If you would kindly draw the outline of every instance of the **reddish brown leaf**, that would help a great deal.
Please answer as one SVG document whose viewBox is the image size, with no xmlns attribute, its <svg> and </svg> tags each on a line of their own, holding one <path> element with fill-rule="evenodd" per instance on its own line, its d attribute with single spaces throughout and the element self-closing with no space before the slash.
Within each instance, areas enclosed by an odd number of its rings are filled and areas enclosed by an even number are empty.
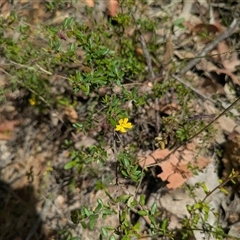
<svg viewBox="0 0 240 240">
<path fill-rule="evenodd" d="M 0 124 L 0 140 L 7 140 L 11 139 L 16 126 L 21 122 L 17 120 L 12 120 L 10 121 L 6 121 Z"/>
<path fill-rule="evenodd" d="M 170 189 L 175 189 L 183 184 L 188 178 L 192 176 L 191 171 L 187 168 L 187 164 L 191 162 L 191 166 L 201 169 L 208 165 L 210 161 L 205 158 L 200 156 L 194 161 L 194 151 L 195 147 L 192 143 L 187 145 L 185 149 L 182 148 L 177 151 L 169 156 L 169 157 L 158 164 L 161 167 L 162 171 L 157 177 L 161 178 L 164 181 L 168 181 L 167 187 Z M 140 162 L 139 163 L 141 167 L 146 167 L 152 164 L 156 163 L 156 159 L 163 159 L 170 154 L 170 150 L 166 149 L 162 150 L 158 149 L 144 158 L 140 158 Z"/>
<path fill-rule="evenodd" d="M 108 14 L 110 17 L 114 17 L 116 16 L 119 5 L 117 0 L 109 0 L 108 3 Z"/>
</svg>

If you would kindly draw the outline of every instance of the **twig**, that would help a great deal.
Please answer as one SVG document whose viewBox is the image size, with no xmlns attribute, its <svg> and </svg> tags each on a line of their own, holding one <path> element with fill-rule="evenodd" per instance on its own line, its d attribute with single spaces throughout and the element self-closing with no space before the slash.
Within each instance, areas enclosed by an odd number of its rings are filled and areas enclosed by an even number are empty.
<svg viewBox="0 0 240 240">
<path fill-rule="evenodd" d="M 144 56 L 145 56 L 149 71 L 151 75 L 151 79 L 154 85 L 156 77 L 154 72 L 153 70 L 151 58 L 148 50 L 146 44 L 145 40 L 139 29 L 138 29 L 140 40 L 144 54 Z M 159 99 L 157 98 L 155 98 L 155 122 L 156 132 L 159 133 L 160 129 L 160 124 L 161 126 L 160 120 L 159 111 L 158 113 Z"/>
<path fill-rule="evenodd" d="M 143 36 L 139 30 L 139 35 L 141 44 L 143 49 L 144 55 L 145 56 L 149 71 L 151 75 L 152 80 L 156 79 L 155 78 L 155 75 L 153 70 L 151 58 L 148 50 L 146 44 L 145 40 Z"/>
<path fill-rule="evenodd" d="M 194 92 L 196 93 L 203 98 L 215 104 L 216 104 L 216 101 L 215 101 L 207 96 L 203 94 L 198 90 L 192 86 L 188 83 L 186 82 L 176 75 L 173 74 L 172 77 L 179 82 L 185 86 L 190 89 Z"/>
<path fill-rule="evenodd" d="M 204 49 L 204 50 L 197 54 L 198 57 L 191 60 L 180 72 L 180 76 L 184 74 L 188 71 L 198 63 L 202 57 L 206 57 L 206 54 L 214 49 L 219 43 L 227 38 L 233 34 L 238 25 L 238 20 L 235 18 L 232 22 L 230 26 L 226 31 L 222 33 L 208 45 Z"/>
</svg>

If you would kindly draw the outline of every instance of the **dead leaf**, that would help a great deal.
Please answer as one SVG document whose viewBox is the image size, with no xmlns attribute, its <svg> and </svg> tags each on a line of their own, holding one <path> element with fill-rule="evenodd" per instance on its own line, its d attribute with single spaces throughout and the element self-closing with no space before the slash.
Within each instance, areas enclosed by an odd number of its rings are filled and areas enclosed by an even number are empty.
<svg viewBox="0 0 240 240">
<path fill-rule="evenodd" d="M 170 63 L 173 57 L 173 45 L 171 35 L 170 35 L 167 40 L 165 53 L 163 57 L 163 65 L 168 66 L 167 69 L 169 71 L 170 71 L 172 67 Z"/>
<path fill-rule="evenodd" d="M 223 41 L 218 44 L 217 49 L 220 56 L 221 62 L 224 68 L 229 71 L 232 72 L 236 71 L 236 67 L 240 65 L 240 60 L 238 58 L 238 53 L 236 52 L 232 52 L 228 45 L 226 41 Z"/>
<path fill-rule="evenodd" d="M 218 29 L 215 25 L 211 24 L 199 23 L 200 24 L 196 24 L 191 30 L 192 30 L 192 34 L 195 35 L 199 35 L 203 34 L 209 36 L 209 34 L 215 35 L 219 30 Z"/>
<path fill-rule="evenodd" d="M 216 72 L 218 74 L 222 73 L 227 75 L 232 79 L 233 83 L 234 83 L 238 85 L 240 85 L 240 82 L 238 78 L 235 74 L 231 73 L 232 72 L 224 69 L 217 69 Z"/>
<path fill-rule="evenodd" d="M 195 161 L 194 159 L 195 152 L 194 154 L 195 145 L 193 143 L 189 143 L 185 148 L 181 148 L 174 153 L 171 154 L 168 159 L 158 163 L 162 170 L 162 172 L 156 176 L 160 178 L 164 181 L 170 182 L 166 186 L 170 189 L 175 189 L 182 185 L 184 182 L 192 176 L 192 172 L 186 167 L 190 161 L 192 166 L 201 169 L 208 165 L 210 162 L 209 160 L 199 155 Z M 163 159 L 169 155 L 171 151 L 168 149 L 157 149 L 146 157 L 145 158 L 141 157 L 139 163 L 142 168 L 146 167 L 155 163 L 157 159 Z"/>
<path fill-rule="evenodd" d="M 86 0 L 86 5 L 89 7 L 94 7 L 94 0 Z"/>
<path fill-rule="evenodd" d="M 77 121 L 78 117 L 78 115 L 74 108 L 70 106 L 66 106 L 68 107 L 65 107 L 65 114 L 68 118 L 68 119 L 71 123 L 75 123 Z"/>
<path fill-rule="evenodd" d="M 116 16 L 119 5 L 117 0 L 109 0 L 108 3 L 107 10 L 108 8 L 108 14 L 110 17 L 114 17 Z"/>
<path fill-rule="evenodd" d="M 159 111 L 162 113 L 169 115 L 173 114 L 174 112 L 182 110 L 181 109 L 181 107 L 176 103 L 168 103 L 170 104 L 166 104 L 159 107 Z"/>
<path fill-rule="evenodd" d="M 13 133 L 15 129 L 15 128 L 19 123 L 20 125 L 20 121 L 18 120 L 10 120 L 12 121 L 7 121 L 0 124 L 0 140 L 8 140 L 12 138 L 13 137 Z"/>
</svg>

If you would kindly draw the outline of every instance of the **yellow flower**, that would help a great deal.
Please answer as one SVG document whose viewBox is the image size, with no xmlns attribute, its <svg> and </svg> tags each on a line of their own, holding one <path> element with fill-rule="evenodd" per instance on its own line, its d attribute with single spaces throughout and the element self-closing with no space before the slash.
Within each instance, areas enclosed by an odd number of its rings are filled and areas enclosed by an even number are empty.
<svg viewBox="0 0 240 240">
<path fill-rule="evenodd" d="M 115 130 L 117 131 L 124 132 L 122 133 L 126 132 L 126 129 L 131 129 L 133 127 L 132 124 L 133 123 L 128 122 L 128 118 L 123 118 L 125 119 L 120 119 L 119 122 L 120 123 L 116 126 Z"/>
<path fill-rule="evenodd" d="M 36 100 L 34 96 L 33 96 L 29 99 L 28 100 L 30 104 L 30 105 L 34 106 L 36 104 Z"/>
</svg>

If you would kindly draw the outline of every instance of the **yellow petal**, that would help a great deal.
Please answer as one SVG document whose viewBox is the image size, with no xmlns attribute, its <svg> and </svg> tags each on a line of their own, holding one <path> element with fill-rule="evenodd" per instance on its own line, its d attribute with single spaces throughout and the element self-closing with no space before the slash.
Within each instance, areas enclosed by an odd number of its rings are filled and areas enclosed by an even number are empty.
<svg viewBox="0 0 240 240">
<path fill-rule="evenodd" d="M 119 125 L 122 125 L 124 123 L 124 119 L 120 119 L 119 121 Z"/>
<path fill-rule="evenodd" d="M 115 129 L 116 131 L 120 131 L 122 127 L 119 125 L 117 125 Z"/>
<path fill-rule="evenodd" d="M 126 132 L 125 128 L 122 127 L 120 131 L 124 133 Z"/>
<path fill-rule="evenodd" d="M 131 129 L 132 127 L 132 123 L 128 122 L 130 123 L 126 123 L 124 126 L 124 128 L 126 128 Z"/>
<path fill-rule="evenodd" d="M 128 123 L 128 118 L 124 118 L 123 121 L 123 123 L 124 125 Z"/>
</svg>

